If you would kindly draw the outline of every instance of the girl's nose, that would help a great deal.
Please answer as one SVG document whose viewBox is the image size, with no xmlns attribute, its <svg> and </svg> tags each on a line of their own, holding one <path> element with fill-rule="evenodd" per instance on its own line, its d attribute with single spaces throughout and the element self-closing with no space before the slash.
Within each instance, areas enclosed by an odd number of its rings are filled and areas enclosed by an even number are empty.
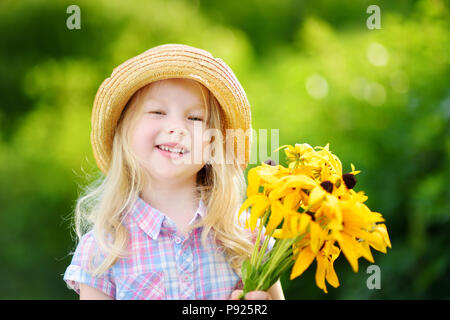
<svg viewBox="0 0 450 320">
<path fill-rule="evenodd" d="M 186 136 L 188 133 L 186 126 L 186 124 L 182 121 L 185 121 L 173 116 L 170 120 L 168 117 L 166 125 L 167 125 L 166 131 L 171 135 L 175 135 Z"/>
<path fill-rule="evenodd" d="M 174 134 L 182 136 L 186 134 L 185 132 L 186 131 L 180 128 L 172 128 L 174 129 L 169 129 L 169 132 L 170 134 Z"/>
</svg>

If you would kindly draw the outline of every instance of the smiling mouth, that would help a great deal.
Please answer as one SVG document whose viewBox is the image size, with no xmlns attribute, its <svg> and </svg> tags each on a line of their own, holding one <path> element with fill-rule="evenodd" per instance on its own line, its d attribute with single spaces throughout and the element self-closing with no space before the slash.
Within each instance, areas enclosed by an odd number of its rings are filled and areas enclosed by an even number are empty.
<svg viewBox="0 0 450 320">
<path fill-rule="evenodd" d="M 166 146 L 160 145 L 158 145 L 155 147 L 162 151 L 167 152 L 174 154 L 183 155 L 188 153 L 190 152 L 182 148 L 170 148 Z"/>
</svg>

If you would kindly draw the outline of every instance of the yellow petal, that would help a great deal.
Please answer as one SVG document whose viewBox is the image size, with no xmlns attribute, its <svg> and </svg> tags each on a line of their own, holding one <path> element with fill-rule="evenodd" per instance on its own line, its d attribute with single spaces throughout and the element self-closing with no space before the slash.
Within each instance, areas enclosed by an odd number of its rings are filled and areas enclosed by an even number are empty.
<svg viewBox="0 0 450 320">
<path fill-rule="evenodd" d="M 247 197 L 251 197 L 253 195 L 258 193 L 260 191 L 259 190 L 261 179 L 258 173 L 257 168 L 253 168 L 249 170 L 248 175 L 248 180 Z"/>
<path fill-rule="evenodd" d="M 290 215 L 289 222 L 288 226 L 290 227 L 290 231 L 291 231 L 293 235 L 297 235 L 298 233 L 298 228 L 300 217 L 300 216 L 296 211 L 295 213 Z"/>
<path fill-rule="evenodd" d="M 263 214 L 265 210 L 269 205 L 269 201 L 265 195 L 261 194 L 255 194 L 245 200 L 240 209 L 238 213 L 239 218 L 242 213 L 242 212 L 251 206 L 252 208 L 250 211 L 250 226 L 252 230 L 253 231 L 256 225 L 256 222 L 259 217 Z"/>
<path fill-rule="evenodd" d="M 350 264 L 354 272 L 358 272 L 358 255 L 354 247 L 356 246 L 355 243 L 356 240 L 353 239 L 349 236 L 343 232 L 341 232 L 336 234 L 336 238 L 342 251 Z"/>
<path fill-rule="evenodd" d="M 282 204 L 279 200 L 272 202 L 271 207 L 271 212 L 270 214 L 268 223 L 266 227 L 266 232 L 269 233 L 273 230 L 280 224 L 284 217 L 285 216 L 286 210 Z"/>
<path fill-rule="evenodd" d="M 299 227 L 301 215 L 300 213 L 296 211 L 290 210 L 285 213 L 285 218 L 284 222 L 283 227 L 286 231 L 286 233 L 290 235 L 290 238 L 294 238 L 302 234 L 304 232 L 299 232 Z"/>
<path fill-rule="evenodd" d="M 284 145 L 279 147 L 276 149 L 272 151 L 275 152 L 276 152 L 283 148 L 288 147 L 290 146 L 288 145 Z"/>
<path fill-rule="evenodd" d="M 335 219 L 331 219 L 328 223 L 326 227 L 328 229 L 332 230 L 339 231 L 343 230 L 343 226 L 342 223 Z"/>
<path fill-rule="evenodd" d="M 238 213 L 238 216 L 239 218 L 243 211 L 244 211 L 251 206 L 257 201 L 261 199 L 262 197 L 266 197 L 265 196 L 261 194 L 257 194 L 247 198 L 241 206 Z"/>
<path fill-rule="evenodd" d="M 306 247 L 306 248 L 301 251 L 298 255 L 291 272 L 290 279 L 291 280 L 299 276 L 310 266 L 314 259 L 315 255 L 311 250 L 309 246 Z"/>
<path fill-rule="evenodd" d="M 386 244 L 382 234 L 376 230 L 372 232 L 372 238 L 369 242 L 368 240 L 369 244 L 376 250 L 385 253 L 387 252 L 386 248 L 387 244 Z"/>
<path fill-rule="evenodd" d="M 305 233 L 309 224 L 311 221 L 312 220 L 310 215 L 306 214 L 307 213 L 304 213 L 300 214 L 299 228 L 298 230 L 299 234 Z"/>
<path fill-rule="evenodd" d="M 280 179 L 281 186 L 277 187 L 269 193 L 269 199 L 272 201 L 278 199 L 285 196 L 290 192 L 292 192 L 292 188 L 300 189 L 301 188 L 310 189 L 317 185 L 314 180 L 304 175 L 290 175 Z"/>
<path fill-rule="evenodd" d="M 336 273 L 334 269 L 334 266 L 331 264 L 328 268 L 326 275 L 326 278 L 327 282 L 335 288 L 339 287 L 340 283 Z"/>
<path fill-rule="evenodd" d="M 376 229 L 382 235 L 384 240 L 386 244 L 389 248 L 392 248 L 389 236 L 387 230 L 387 228 L 385 224 L 377 224 Z"/>
<path fill-rule="evenodd" d="M 323 236 L 322 234 L 323 232 L 319 224 L 315 222 L 311 222 L 310 225 L 310 229 L 311 241 L 310 246 L 311 244 L 311 250 L 316 254 L 317 254 L 323 242 Z"/>
<path fill-rule="evenodd" d="M 363 241 L 359 243 L 360 245 L 359 251 L 362 257 L 363 257 L 367 260 L 372 263 L 374 263 L 374 259 L 371 252 L 369 244 L 367 241 Z"/>
<path fill-rule="evenodd" d="M 342 217 L 342 212 L 340 207 L 338 198 L 336 196 L 332 195 L 328 195 L 326 198 L 326 202 L 323 203 L 322 207 L 325 213 L 325 214 L 329 219 L 333 219 L 337 221 L 338 224 L 342 223 L 343 215 Z"/>
<path fill-rule="evenodd" d="M 272 235 L 273 238 L 285 238 L 283 229 L 278 229 L 274 230 L 274 231 Z"/>
<path fill-rule="evenodd" d="M 317 255 L 316 259 L 317 263 L 317 267 L 315 277 L 316 285 L 320 288 L 326 293 L 328 293 L 327 290 L 325 282 L 325 259 L 322 252 L 321 252 Z"/>
<path fill-rule="evenodd" d="M 363 239 L 370 242 L 377 242 L 377 238 L 375 237 L 374 237 L 373 233 L 368 232 L 356 226 L 351 223 L 346 221 L 345 224 L 345 228 L 344 228 L 346 233 L 354 237 L 361 239 Z"/>
<path fill-rule="evenodd" d="M 355 165 L 354 167 L 353 163 L 351 163 L 351 167 L 352 169 L 351 173 L 354 175 L 358 174 L 359 173 L 360 173 L 359 169 L 358 171 L 355 171 Z"/>
<path fill-rule="evenodd" d="M 297 210 L 297 208 L 298 204 L 301 199 L 301 196 L 299 191 L 295 190 L 293 191 L 288 193 L 284 199 L 284 203 L 283 203 L 286 208 L 290 210 Z"/>
<path fill-rule="evenodd" d="M 312 206 L 316 204 L 324 199 L 326 195 L 326 192 L 322 187 L 318 186 L 313 189 L 312 190 L 309 196 L 308 205 Z"/>
<path fill-rule="evenodd" d="M 250 227 L 253 232 L 256 226 L 257 222 L 257 221 L 265 212 L 265 211 L 269 205 L 270 204 L 266 197 L 263 197 L 266 199 L 255 203 L 250 211 Z"/>
<path fill-rule="evenodd" d="M 355 201 L 363 203 L 364 202 L 369 198 L 364 194 L 363 190 L 358 192 L 353 195 L 353 197 L 355 200 Z"/>
<path fill-rule="evenodd" d="M 340 251 L 336 246 L 332 246 L 333 253 L 331 255 L 331 260 L 328 265 L 327 267 L 326 276 L 326 280 L 336 289 L 339 285 L 339 281 L 333 265 L 334 261 L 339 255 Z"/>
</svg>

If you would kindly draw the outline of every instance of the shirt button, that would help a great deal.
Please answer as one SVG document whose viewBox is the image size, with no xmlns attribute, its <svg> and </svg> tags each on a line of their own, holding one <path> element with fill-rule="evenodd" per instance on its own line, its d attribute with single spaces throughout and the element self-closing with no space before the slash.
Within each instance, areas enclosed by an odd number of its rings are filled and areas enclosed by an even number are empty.
<svg viewBox="0 0 450 320">
<path fill-rule="evenodd" d="M 180 244 L 181 243 L 181 239 L 179 237 L 175 237 L 175 242 L 176 244 Z"/>
</svg>

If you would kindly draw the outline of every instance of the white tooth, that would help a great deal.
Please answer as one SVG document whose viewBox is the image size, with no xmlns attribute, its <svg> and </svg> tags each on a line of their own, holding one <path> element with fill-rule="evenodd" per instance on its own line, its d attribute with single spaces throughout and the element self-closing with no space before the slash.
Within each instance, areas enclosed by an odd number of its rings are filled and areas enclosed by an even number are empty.
<svg viewBox="0 0 450 320">
<path fill-rule="evenodd" d="M 180 148 L 170 148 L 166 146 L 160 146 L 160 148 L 166 151 L 169 151 L 175 153 L 185 153 L 185 150 Z"/>
</svg>

